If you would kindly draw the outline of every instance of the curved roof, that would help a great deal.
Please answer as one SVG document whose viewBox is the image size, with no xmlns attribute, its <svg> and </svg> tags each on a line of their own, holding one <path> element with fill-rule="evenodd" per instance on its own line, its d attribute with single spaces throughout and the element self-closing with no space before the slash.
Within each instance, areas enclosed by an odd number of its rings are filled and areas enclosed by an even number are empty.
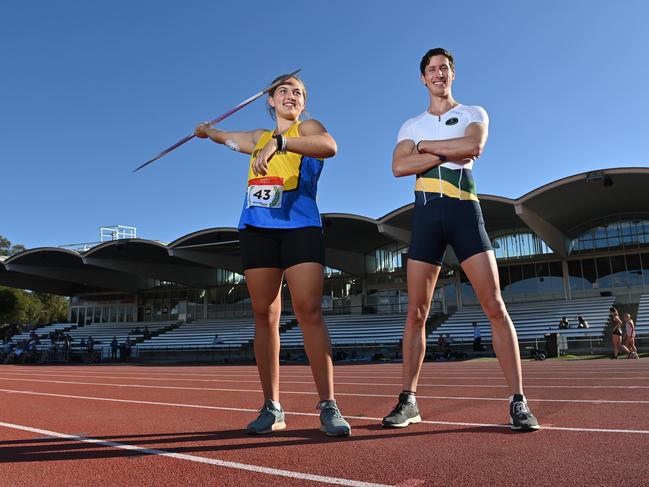
<svg viewBox="0 0 649 487">
<path fill-rule="evenodd" d="M 180 237 L 167 245 L 155 241 L 140 239 L 117 240 L 101 244 L 83 253 L 57 248 L 31 249 L 0 260 L 0 284 L 67 295 L 110 290 L 133 292 L 150 287 L 153 279 L 166 280 L 203 288 L 215 284 L 216 268 L 241 272 L 238 231 L 231 227 L 217 227 L 197 231 Z M 568 256 L 570 239 L 576 237 L 586 224 L 602 217 L 614 217 L 623 214 L 640 216 L 649 215 L 646 193 L 649 183 L 649 167 L 602 169 L 574 175 L 546 184 L 516 199 L 493 195 L 479 195 L 487 229 L 491 236 L 514 231 L 531 231 L 541 238 L 560 256 Z M 414 203 L 409 203 L 377 219 L 360 215 L 340 213 L 322 214 L 327 265 L 358 276 L 365 275 L 365 254 L 391 243 L 408 245 Z"/>
<path fill-rule="evenodd" d="M 596 170 L 567 177 L 547 184 L 528 193 L 516 201 L 538 214 L 572 239 L 577 236 L 577 230 L 585 222 L 601 216 L 625 214 L 647 214 L 649 210 L 647 191 L 649 187 L 649 167 L 631 167 Z"/>
</svg>

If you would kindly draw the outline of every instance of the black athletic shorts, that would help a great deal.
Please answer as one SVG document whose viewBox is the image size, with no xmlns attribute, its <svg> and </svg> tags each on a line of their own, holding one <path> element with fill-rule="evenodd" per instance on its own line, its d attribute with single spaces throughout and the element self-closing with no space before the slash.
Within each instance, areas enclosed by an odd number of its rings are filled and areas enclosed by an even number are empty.
<svg viewBox="0 0 649 487">
<path fill-rule="evenodd" d="M 243 229 L 239 229 L 239 233 L 241 256 L 244 270 L 256 268 L 275 268 L 286 269 L 301 263 L 310 262 L 321 263 L 324 267 L 324 241 L 321 227 L 307 227 L 292 229 L 270 229 L 251 226 L 247 226 Z"/>
<path fill-rule="evenodd" d="M 436 265 L 442 264 L 447 244 L 451 245 L 460 263 L 476 254 L 492 249 L 485 227 L 484 221 L 479 202 L 446 197 L 429 200 L 426 205 L 416 205 L 413 213 L 411 241 L 408 258 Z"/>
</svg>

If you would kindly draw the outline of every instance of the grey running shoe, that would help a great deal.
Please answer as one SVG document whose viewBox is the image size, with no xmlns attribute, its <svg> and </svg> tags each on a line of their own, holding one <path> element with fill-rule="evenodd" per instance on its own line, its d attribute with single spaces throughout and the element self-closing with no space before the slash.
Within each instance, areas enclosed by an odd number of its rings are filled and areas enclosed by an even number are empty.
<svg viewBox="0 0 649 487">
<path fill-rule="evenodd" d="M 530 410 L 525 399 L 521 395 L 515 394 L 510 404 L 510 428 L 515 431 L 530 431 L 539 430 L 540 427 L 536 418 Z"/>
<path fill-rule="evenodd" d="M 389 428 L 404 428 L 411 424 L 420 423 L 421 419 L 416 402 L 408 402 L 408 394 L 402 393 L 399 396 L 399 402 L 395 407 L 382 421 L 383 426 Z"/>
<path fill-rule="evenodd" d="M 320 411 L 320 421 L 321 423 L 320 430 L 329 436 L 338 437 L 346 437 L 351 435 L 351 428 L 348 422 L 342 417 L 335 400 L 325 400 L 318 403 L 317 407 Z"/>
<path fill-rule="evenodd" d="M 286 428 L 284 411 L 275 408 L 270 400 L 266 400 L 263 405 L 259 410 L 259 417 L 247 425 L 247 433 L 253 435 L 262 434 L 266 434 L 277 430 L 281 430 Z"/>
</svg>

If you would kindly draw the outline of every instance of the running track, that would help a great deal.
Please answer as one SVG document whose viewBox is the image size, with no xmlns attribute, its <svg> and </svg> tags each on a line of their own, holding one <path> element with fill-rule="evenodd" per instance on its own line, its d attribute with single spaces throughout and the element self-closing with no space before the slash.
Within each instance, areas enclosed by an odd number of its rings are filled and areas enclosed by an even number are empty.
<svg viewBox="0 0 649 487">
<path fill-rule="evenodd" d="M 335 368 L 338 403 L 354 429 L 351 439 L 331 439 L 318 432 L 317 398 L 308 367 L 282 366 L 282 404 L 287 413 L 288 429 L 265 437 L 249 437 L 241 430 L 255 415 L 262 400 L 255 367 L 246 366 L 196 367 L 101 366 L 76 367 L 0 366 L 0 485 L 271 486 L 313 486 L 326 485 L 414 487 L 460 485 L 537 485 L 551 484 L 601 486 L 646 485 L 649 474 L 649 360 L 552 361 L 523 363 L 527 397 L 545 429 L 536 433 L 516 434 L 507 429 L 507 389 L 496 362 L 425 363 L 417 396 L 424 423 L 399 430 L 383 430 L 379 419 L 391 409 L 400 390 L 400 364 L 341 366 Z"/>
</svg>

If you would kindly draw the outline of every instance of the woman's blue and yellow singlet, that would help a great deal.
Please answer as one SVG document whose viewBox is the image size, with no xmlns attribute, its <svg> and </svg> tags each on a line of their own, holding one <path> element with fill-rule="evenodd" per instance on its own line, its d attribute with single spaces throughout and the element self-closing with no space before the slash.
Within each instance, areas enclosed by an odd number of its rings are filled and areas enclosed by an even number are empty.
<svg viewBox="0 0 649 487">
<path fill-rule="evenodd" d="M 258 183 L 263 184 L 276 184 L 279 177 L 283 183 L 283 190 L 281 194 L 281 207 L 277 208 L 250 205 L 250 189 L 246 194 L 244 205 L 238 227 L 242 230 L 246 225 L 255 227 L 285 229 L 315 226 L 321 227 L 321 220 L 316 201 L 317 183 L 324 164 L 323 160 L 291 152 L 275 153 L 269 162 L 267 175 L 263 177 L 253 175 L 252 164 L 257 155 L 273 136 L 273 131 L 266 131 L 259 139 L 250 158 L 250 163 L 248 177 L 248 186 Z M 283 134 L 287 137 L 300 137 L 298 121 Z"/>
</svg>

